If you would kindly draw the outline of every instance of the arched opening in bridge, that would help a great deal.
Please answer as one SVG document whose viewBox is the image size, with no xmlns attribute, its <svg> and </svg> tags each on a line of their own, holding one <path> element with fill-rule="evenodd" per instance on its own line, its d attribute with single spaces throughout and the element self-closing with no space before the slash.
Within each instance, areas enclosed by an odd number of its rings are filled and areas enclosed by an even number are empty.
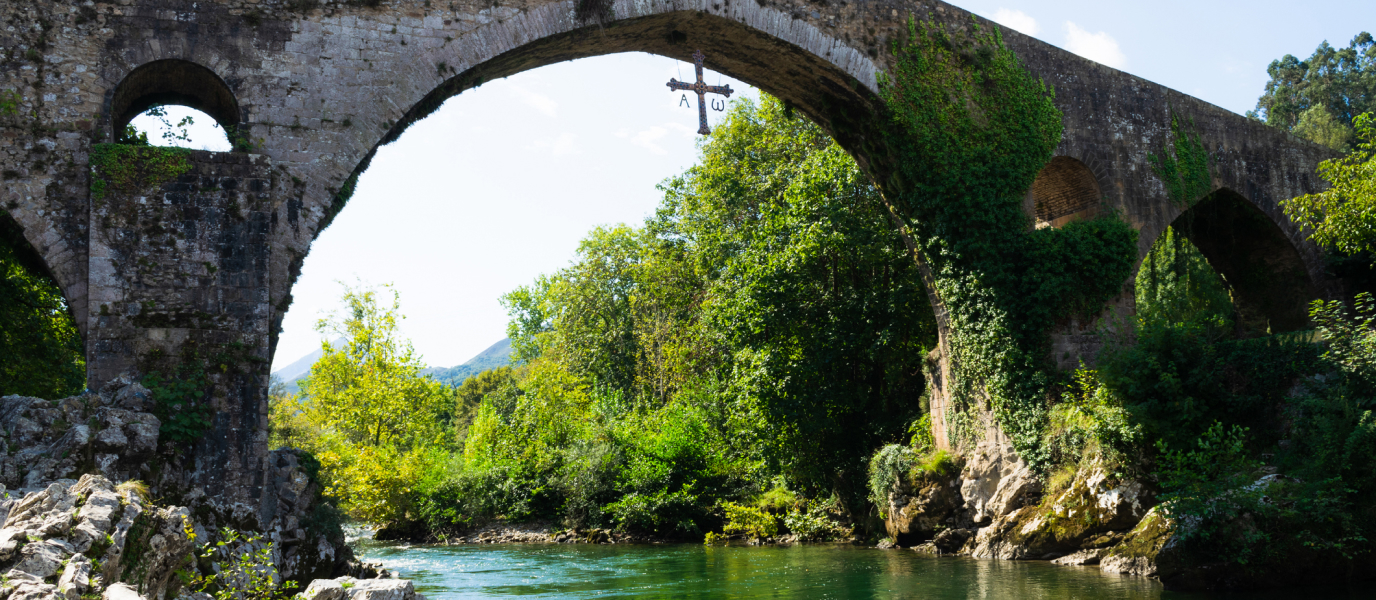
<svg viewBox="0 0 1376 600">
<path fill-rule="evenodd" d="M 20 226 L 4 211 L 0 209 L 0 396 L 15 394 L 45 398 L 59 398 L 80 393 L 85 387 L 85 358 L 83 341 L 62 291 L 40 255 L 27 241 Z"/>
<path fill-rule="evenodd" d="M 229 151 L 233 149 L 229 134 L 237 128 L 243 116 L 233 93 L 228 84 L 211 70 L 192 62 L 168 58 L 137 67 L 124 78 L 110 97 L 111 139 L 123 143 L 181 147 L 213 151 Z"/>
<path fill-rule="evenodd" d="M 1199 248 L 1227 283 L 1232 294 L 1237 314 L 1239 332 L 1245 335 L 1294 331 L 1309 328 L 1308 303 L 1318 297 L 1296 248 L 1271 218 L 1237 192 L 1227 189 L 1220 189 L 1201 200 L 1178 218 L 1173 226 Z"/>
<path fill-rule="evenodd" d="M 1101 194 L 1097 179 L 1089 167 L 1079 160 L 1068 156 L 1056 156 L 1040 171 L 1028 193 L 1027 201 L 1035 218 L 1036 227 L 1059 227 L 1072 221 L 1088 219 L 1097 215 Z"/>
<path fill-rule="evenodd" d="M 1245 337 L 1302 330 L 1309 327 L 1308 303 L 1318 297 L 1296 248 L 1270 218 L 1240 194 L 1225 188 L 1211 193 L 1175 219 L 1153 248 L 1153 256 L 1164 263 L 1153 266 L 1146 260 L 1137 278 L 1139 305 L 1147 296 L 1157 299 L 1146 310 L 1181 316 L 1187 314 L 1220 316 L 1226 311 L 1219 294 L 1226 292 L 1231 304 L 1230 322 L 1237 335 Z M 1177 293 L 1185 296 L 1171 296 L 1167 288 L 1180 285 Z"/>
<path fill-rule="evenodd" d="M 651 284 L 684 298 L 709 298 L 686 265 L 670 258 L 689 252 L 688 218 L 659 220 L 654 225 L 683 230 L 657 231 L 643 224 L 663 213 L 685 212 L 654 185 L 680 175 L 692 162 L 698 114 L 695 97 L 687 107 L 663 83 L 693 78 L 692 66 L 656 56 L 616 54 L 523 72 L 479 86 L 438 104 L 370 158 L 350 198 L 305 256 L 276 350 L 275 372 L 321 345 L 311 326 L 322 310 L 339 306 L 339 281 L 395 282 L 407 316 L 405 332 L 433 367 L 450 367 L 493 343 L 523 308 L 515 297 L 503 311 L 496 298 L 523 285 L 541 300 L 560 293 L 587 302 L 634 293 L 638 302 L 653 302 Z M 829 428 L 810 440 L 810 451 L 821 452 L 822 440 L 838 442 L 826 451 L 849 456 L 851 492 L 864 486 L 863 463 L 876 448 L 913 437 L 908 427 L 926 412 L 922 359 L 935 343 L 935 323 L 915 265 L 876 196 L 869 213 L 841 208 L 816 218 L 842 221 L 866 214 L 868 231 L 885 242 L 868 257 L 903 265 L 903 271 L 856 272 L 842 268 L 857 252 L 824 247 L 795 261 L 825 267 L 741 289 L 739 295 L 759 302 L 804 291 L 847 292 L 905 278 L 916 285 L 863 297 L 875 301 L 855 312 L 822 310 L 833 298 L 822 292 L 773 320 L 778 329 L 793 335 L 790 361 L 814 360 L 813 385 L 800 395 L 841 397 L 846 386 L 882 391 L 825 406 L 846 419 L 844 440 Z M 579 330 L 596 348 L 632 344 L 606 378 L 646 390 L 642 397 L 593 379 L 586 394 L 608 421 L 629 424 L 634 415 L 664 410 L 664 421 L 646 429 L 645 436 L 667 435 L 712 406 L 725 407 L 727 390 L 708 366 L 734 352 L 710 346 L 715 334 L 698 338 L 677 324 L 677 309 L 637 306 L 648 319 L 629 332 L 619 329 L 622 303 L 591 305 L 612 322 Z M 873 321 L 851 317 L 874 311 L 930 317 L 930 337 L 908 322 L 874 336 L 853 336 L 875 342 L 856 352 L 835 351 L 820 359 L 815 348 L 847 340 L 825 333 L 840 319 L 859 330 Z M 833 226 L 798 227 L 800 218 L 775 210 L 764 223 L 759 208 L 742 199 L 737 211 L 688 215 L 713 226 L 744 221 L 784 241 L 783 231 L 829 231 Z M 466 453 L 483 443 L 464 410 L 512 416 L 515 398 L 532 398 L 543 390 L 499 397 L 489 390 L 488 407 L 455 410 Z M 779 102 L 765 118 L 779 128 L 803 130 L 809 121 Z M 732 132 L 710 111 L 715 139 L 734 139 L 745 148 L 755 141 L 745 122 Z M 777 193 L 796 180 L 742 169 L 741 178 Z M 601 519 L 615 509 L 600 500 L 571 518 Z M 600 88 L 603 96 L 587 98 L 578 82 L 615 78 Z M 582 406 L 560 413 L 560 421 L 593 424 Z M 605 281 L 604 274 L 621 270 L 641 273 L 635 281 Z M 450 368 L 440 372 L 454 384 L 461 384 L 473 371 Z M 741 232 L 721 231 L 730 246 L 752 246 Z M 851 360 L 872 347 L 882 347 L 887 360 Z M 849 371 L 816 375 L 831 364 L 855 364 Z M 827 475 L 836 471 L 820 459 L 806 464 Z M 462 320 L 491 320 L 497 327 L 466 327 Z M 813 152 L 826 139 L 811 139 L 798 149 Z M 714 167 L 723 178 L 734 175 L 722 161 Z M 581 448 L 556 449 L 582 461 Z M 462 355 L 442 347 L 475 344 Z M 789 144 L 794 138 L 783 135 L 766 143 Z M 746 321 L 718 318 L 718 328 Z M 482 355 L 459 367 L 482 367 Z M 478 339 L 469 331 L 501 331 Z M 800 403 L 798 414 L 822 409 Z M 727 80 L 742 95 L 745 82 Z M 746 428 L 742 419 L 719 425 Z M 781 371 L 786 363 L 758 365 Z M 767 257 L 755 243 L 753 258 Z M 797 165 L 775 160 L 770 168 Z M 712 272 L 729 268 L 712 262 Z"/>
</svg>

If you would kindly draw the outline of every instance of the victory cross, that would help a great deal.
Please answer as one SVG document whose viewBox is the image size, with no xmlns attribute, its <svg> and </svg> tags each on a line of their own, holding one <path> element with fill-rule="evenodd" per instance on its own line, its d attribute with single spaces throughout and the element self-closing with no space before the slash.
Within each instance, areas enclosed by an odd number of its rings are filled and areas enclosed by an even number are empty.
<svg viewBox="0 0 1376 600">
<path fill-rule="evenodd" d="M 693 53 L 697 83 L 680 82 L 673 78 L 667 84 L 671 91 L 677 91 L 682 90 L 693 91 L 697 94 L 700 119 L 700 127 L 698 131 L 699 135 L 710 135 L 710 130 L 707 124 L 707 108 L 705 94 L 710 93 L 721 94 L 728 98 L 733 90 L 728 86 L 709 86 L 705 84 L 703 76 L 705 54 L 698 50 Z"/>
</svg>

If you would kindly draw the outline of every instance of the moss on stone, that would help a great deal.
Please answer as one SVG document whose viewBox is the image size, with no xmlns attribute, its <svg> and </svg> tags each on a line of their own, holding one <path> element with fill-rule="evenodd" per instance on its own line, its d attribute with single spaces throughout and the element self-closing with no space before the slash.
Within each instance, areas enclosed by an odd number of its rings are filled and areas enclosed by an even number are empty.
<svg viewBox="0 0 1376 600">
<path fill-rule="evenodd" d="M 161 185 L 178 177 L 191 170 L 190 151 L 186 149 L 106 143 L 93 145 L 90 155 L 90 163 L 92 172 L 90 189 L 93 200 L 100 200 L 111 193 L 136 194 Z"/>
</svg>

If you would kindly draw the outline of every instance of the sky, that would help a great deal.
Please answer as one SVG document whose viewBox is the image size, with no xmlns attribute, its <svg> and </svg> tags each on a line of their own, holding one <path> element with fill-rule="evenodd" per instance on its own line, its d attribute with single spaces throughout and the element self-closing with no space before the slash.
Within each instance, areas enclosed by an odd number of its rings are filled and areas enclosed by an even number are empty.
<svg viewBox="0 0 1376 600">
<path fill-rule="evenodd" d="M 444 367 L 462 363 L 505 336 L 507 317 L 499 296 L 567 265 L 584 235 L 593 227 L 641 222 L 653 212 L 661 196 L 655 185 L 692 165 L 696 158 L 696 106 L 686 107 L 663 84 L 670 78 L 691 79 L 692 65 L 661 56 L 635 53 L 603 56 L 552 65 L 488 83 L 448 100 L 434 115 L 412 126 L 398 141 L 380 149 L 349 204 L 313 244 L 296 285 L 273 362 L 274 371 L 319 347 L 322 336 L 313 326 L 338 304 L 343 284 L 391 284 L 401 297 L 402 330 L 428 365 Z M 959 0 L 952 4 L 1083 56 L 1192 95 L 1239 114 L 1252 110 L 1268 79 L 1266 65 L 1288 53 L 1306 59 L 1322 41 L 1344 48 L 1358 32 L 1376 30 L 1376 1 L 1281 2 L 1217 0 L 1130 2 L 1067 0 Z M 211 142 L 224 139 L 206 116 L 193 128 L 191 146 L 221 149 Z M 749 84 L 708 72 L 708 83 L 729 83 L 739 96 L 758 97 Z M 141 116 L 134 125 L 157 130 Z M 183 114 L 172 108 L 169 119 L 176 121 Z M 713 124 L 723 114 L 708 112 Z"/>
</svg>

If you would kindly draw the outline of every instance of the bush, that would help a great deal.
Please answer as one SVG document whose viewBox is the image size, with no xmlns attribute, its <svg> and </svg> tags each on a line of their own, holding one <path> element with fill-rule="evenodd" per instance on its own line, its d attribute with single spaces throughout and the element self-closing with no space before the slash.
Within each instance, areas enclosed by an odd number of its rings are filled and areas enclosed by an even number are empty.
<svg viewBox="0 0 1376 600">
<path fill-rule="evenodd" d="M 882 511 L 888 502 L 888 495 L 896 488 L 900 478 L 909 473 L 917 463 L 918 457 L 910 448 L 895 444 L 889 444 L 880 449 L 870 460 L 868 474 L 869 500 Z"/>
<path fill-rule="evenodd" d="M 852 533 L 850 529 L 842 526 L 831 517 L 835 507 L 835 502 L 828 502 L 808 501 L 801 511 L 797 506 L 785 516 L 783 520 L 789 531 L 802 541 L 826 541 L 848 537 Z"/>
<path fill-rule="evenodd" d="M 701 535 L 704 528 L 698 524 L 707 517 L 707 510 L 690 488 L 673 492 L 661 490 L 651 494 L 632 492 L 623 496 L 620 500 L 606 505 L 603 510 L 613 518 L 619 530 L 638 533 L 644 533 L 673 538 L 695 538 Z"/>
<path fill-rule="evenodd" d="M 723 502 L 721 506 L 726 518 L 726 524 L 722 527 L 723 532 L 730 534 L 741 534 L 753 541 L 765 541 L 777 537 L 779 533 L 779 518 L 771 513 L 756 507 L 742 505 L 730 502 Z"/>
</svg>

